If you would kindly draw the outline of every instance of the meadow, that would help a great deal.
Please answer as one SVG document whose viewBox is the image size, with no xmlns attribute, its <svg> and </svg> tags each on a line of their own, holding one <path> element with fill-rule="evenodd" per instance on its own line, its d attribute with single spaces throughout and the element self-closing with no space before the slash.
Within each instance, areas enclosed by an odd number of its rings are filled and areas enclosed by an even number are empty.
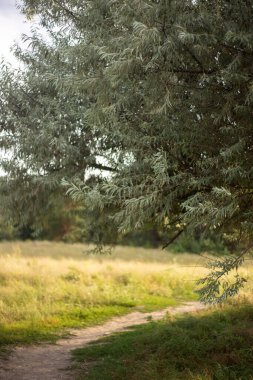
<svg viewBox="0 0 253 380">
<path fill-rule="evenodd" d="M 207 255 L 175 254 L 159 249 L 150 249 L 127 247 L 115 247 L 110 255 L 93 255 L 89 253 L 92 247 L 79 244 L 72 244 L 41 242 L 9 242 L 0 244 L 0 353 L 4 353 L 14 345 L 36 343 L 44 341 L 54 342 L 61 336 L 66 336 L 70 327 L 84 327 L 99 324 L 117 315 L 125 314 L 134 310 L 151 311 L 197 299 L 196 280 L 206 274 Z M 100 378 L 109 380 L 251 380 L 253 372 L 253 311 L 252 304 L 253 266 L 251 260 L 247 260 L 241 272 L 248 282 L 236 298 L 221 306 L 187 316 L 169 316 L 162 321 L 149 323 L 126 332 L 108 337 L 99 342 L 77 350 L 73 353 L 75 366 L 85 363 L 80 379 L 93 380 Z"/>
<path fill-rule="evenodd" d="M 84 327 L 100 323 L 114 316 L 124 314 L 136 309 L 143 311 L 149 311 L 180 303 L 184 301 L 198 299 L 195 290 L 195 281 L 205 270 L 202 266 L 206 260 L 199 256 L 186 254 L 171 254 L 165 251 L 140 248 L 116 247 L 110 255 L 89 255 L 90 247 L 80 244 L 72 244 L 41 242 L 9 242 L 0 244 L 0 343 L 1 347 L 12 344 L 22 344 L 43 341 L 54 341 L 61 335 L 67 333 L 67 328 L 76 327 Z"/>
</svg>

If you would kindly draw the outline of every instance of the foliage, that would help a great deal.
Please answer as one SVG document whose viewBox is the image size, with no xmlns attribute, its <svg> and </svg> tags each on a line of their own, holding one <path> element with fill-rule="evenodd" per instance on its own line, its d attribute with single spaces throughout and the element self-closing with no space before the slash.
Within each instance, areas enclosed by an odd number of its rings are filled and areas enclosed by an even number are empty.
<svg viewBox="0 0 253 380">
<path fill-rule="evenodd" d="M 1 83 L 1 124 L 2 146 L 12 152 L 12 159 L 3 166 L 9 174 L 8 185 L 17 193 L 15 206 L 19 209 L 24 204 L 31 206 L 41 189 L 57 189 L 63 176 L 73 199 L 81 201 L 95 213 L 105 210 L 111 214 L 110 218 L 122 234 L 154 224 L 165 230 L 171 242 L 185 230 L 219 234 L 227 240 L 233 253 L 251 251 L 252 228 L 252 102 L 253 10 L 251 1 L 245 0 L 181 0 L 92 1 L 72 0 L 57 1 L 35 0 L 24 0 L 22 10 L 31 18 L 38 15 L 50 38 L 45 41 L 35 32 L 29 40 L 30 49 L 22 52 L 18 47 L 15 53 L 25 65 L 25 71 L 14 74 L 6 67 Z M 236 293 L 238 286 L 224 287 L 225 296 Z M 230 259 L 224 262 L 224 274 L 230 267 Z M 29 191 L 20 193 L 19 182 Z M 91 173 L 99 179 L 90 182 Z M 215 269 L 212 276 L 220 276 Z M 205 295 L 209 294 L 210 282 Z"/>
<path fill-rule="evenodd" d="M 224 260 L 214 260 L 210 259 L 208 266 L 212 270 L 208 276 L 203 279 L 198 280 L 197 283 L 203 285 L 199 292 L 201 299 L 205 302 L 210 303 L 223 302 L 229 297 L 233 296 L 238 293 L 239 289 L 244 286 L 246 279 L 242 277 L 238 274 L 238 268 L 243 262 L 243 255 L 236 257 L 229 257 Z M 235 272 L 233 280 L 231 282 L 231 278 L 227 278 L 228 274 L 234 270 Z"/>
<path fill-rule="evenodd" d="M 189 253 L 199 253 L 199 254 L 207 252 L 215 256 L 223 256 L 228 253 L 228 250 L 221 238 L 211 234 L 205 237 L 197 236 L 197 234 L 183 233 L 179 238 L 168 247 L 169 250 L 176 253 L 188 252 Z"/>
<path fill-rule="evenodd" d="M 6 219 L 0 216 L 0 241 L 3 240 L 10 240 L 16 237 L 17 232 L 15 228 L 12 224 L 5 220 Z"/>
<path fill-rule="evenodd" d="M 19 240 L 33 239 L 60 240 L 72 242 L 79 241 L 83 241 L 85 237 L 85 226 L 87 222 L 84 218 L 84 212 L 82 206 L 66 197 L 63 191 L 60 187 L 54 191 L 44 190 L 46 191 L 39 191 L 38 199 L 34 200 L 34 204 L 29 206 L 26 202 L 31 194 L 29 194 L 27 199 L 24 195 L 23 200 L 27 200 L 23 204 L 14 209 L 15 201 L 18 202 L 18 192 L 23 190 L 22 183 L 17 191 L 10 193 L 6 191 L 5 183 L 0 190 L 2 190 L 1 197 L 2 203 L 0 207 L 1 218 L 0 221 L 0 240 Z M 14 200 L 14 205 L 9 204 Z M 24 206 L 28 209 L 22 210 Z"/>
</svg>

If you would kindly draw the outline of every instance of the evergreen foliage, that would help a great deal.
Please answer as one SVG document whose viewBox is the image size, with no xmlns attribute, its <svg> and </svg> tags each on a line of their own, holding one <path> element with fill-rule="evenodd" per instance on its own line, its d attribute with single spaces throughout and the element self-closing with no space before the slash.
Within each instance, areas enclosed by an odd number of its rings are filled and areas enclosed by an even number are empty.
<svg viewBox="0 0 253 380">
<path fill-rule="evenodd" d="M 14 75 L 7 69 L 1 81 L 1 114 L 2 146 L 12 151 L 14 158 L 4 166 L 13 181 L 26 179 L 36 189 L 35 183 L 41 186 L 59 182 L 64 176 L 70 194 L 74 199 L 83 200 L 91 210 L 110 210 L 113 222 L 123 234 L 136 229 L 141 229 L 151 223 L 162 226 L 170 236 L 170 243 L 184 231 L 214 232 L 225 237 L 234 253 L 242 250 L 238 257 L 226 259 L 204 282 L 203 300 L 214 300 L 209 294 L 210 286 L 217 297 L 223 299 L 237 291 L 238 276 L 232 284 L 219 282 L 226 273 L 236 269 L 252 246 L 253 223 L 252 218 L 253 135 L 252 130 L 253 74 L 253 4 L 251 0 L 133 0 L 63 0 L 24 0 L 22 8 L 29 18 L 39 14 L 42 25 L 48 30 L 51 39 L 45 43 L 36 33 L 29 39 L 30 47 L 24 53 L 17 48 L 16 54 L 25 65 L 24 71 Z M 95 171 L 100 180 L 86 181 L 88 174 L 95 169 L 106 171 L 107 176 Z"/>
</svg>

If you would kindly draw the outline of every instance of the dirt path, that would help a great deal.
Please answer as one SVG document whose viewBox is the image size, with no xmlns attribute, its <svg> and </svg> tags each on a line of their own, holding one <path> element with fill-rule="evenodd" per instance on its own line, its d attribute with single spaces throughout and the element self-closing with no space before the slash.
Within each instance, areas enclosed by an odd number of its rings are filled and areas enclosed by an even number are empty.
<svg viewBox="0 0 253 380">
<path fill-rule="evenodd" d="M 115 318 L 102 325 L 88 328 L 71 330 L 71 334 L 73 334 L 70 338 L 59 340 L 56 345 L 50 344 L 44 344 L 33 346 L 18 347 L 13 351 L 8 360 L 0 362 L 0 379 L 8 380 L 75 380 L 75 373 L 67 368 L 71 365 L 71 350 L 84 346 L 89 343 L 97 340 L 105 336 L 116 332 L 120 332 L 131 326 L 147 323 L 151 316 L 153 320 L 158 320 L 165 316 L 167 312 L 173 314 L 186 313 L 203 309 L 203 305 L 197 302 L 189 302 L 181 306 L 148 313 L 134 312 L 127 315 Z"/>
</svg>

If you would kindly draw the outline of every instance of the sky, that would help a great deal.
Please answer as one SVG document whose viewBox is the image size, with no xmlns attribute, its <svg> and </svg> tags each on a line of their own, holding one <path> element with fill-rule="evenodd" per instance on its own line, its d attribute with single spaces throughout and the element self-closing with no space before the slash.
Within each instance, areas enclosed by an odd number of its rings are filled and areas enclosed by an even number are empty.
<svg viewBox="0 0 253 380">
<path fill-rule="evenodd" d="M 29 23 L 25 19 L 25 18 L 15 6 L 16 2 L 15 0 L 0 0 L 0 58 L 4 57 L 6 60 L 14 65 L 18 65 L 13 55 L 10 51 L 11 46 L 16 42 L 21 42 L 21 37 L 22 33 L 29 34 Z"/>
<path fill-rule="evenodd" d="M 15 0 L 0 0 L 0 61 L 2 57 L 7 61 L 10 62 L 13 66 L 18 67 L 18 63 L 14 56 L 10 50 L 12 45 L 16 42 L 21 42 L 21 37 L 22 33 L 29 34 L 30 29 L 29 25 L 25 20 L 25 18 L 15 6 L 16 2 Z M 4 173 L 0 167 L 0 175 L 1 177 Z M 0 152 L 1 158 L 4 157 L 3 152 Z"/>
</svg>

